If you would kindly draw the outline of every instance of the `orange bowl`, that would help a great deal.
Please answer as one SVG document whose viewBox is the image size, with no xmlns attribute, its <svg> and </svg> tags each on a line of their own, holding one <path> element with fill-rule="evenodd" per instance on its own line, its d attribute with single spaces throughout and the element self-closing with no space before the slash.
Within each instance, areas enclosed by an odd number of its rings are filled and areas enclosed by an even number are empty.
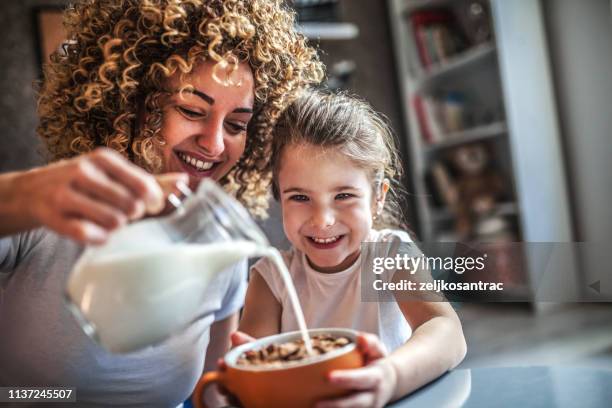
<svg viewBox="0 0 612 408">
<path fill-rule="evenodd" d="M 246 351 L 263 348 L 271 344 L 280 344 L 300 339 L 300 332 L 290 332 L 266 337 L 237 347 L 226 354 L 225 359 L 227 370 L 207 373 L 201 378 L 195 388 L 192 401 L 196 408 L 204 408 L 202 396 L 205 388 L 211 383 L 218 382 L 238 398 L 245 408 L 312 407 L 318 400 L 339 397 L 348 393 L 346 389 L 332 385 L 327 380 L 327 375 L 331 370 L 358 368 L 364 366 L 363 357 L 356 347 L 356 330 L 330 328 L 309 330 L 309 335 L 327 334 L 349 338 L 353 343 L 321 355 L 295 362 L 291 362 L 282 367 L 252 367 L 238 366 L 236 362 L 239 356 Z"/>
</svg>

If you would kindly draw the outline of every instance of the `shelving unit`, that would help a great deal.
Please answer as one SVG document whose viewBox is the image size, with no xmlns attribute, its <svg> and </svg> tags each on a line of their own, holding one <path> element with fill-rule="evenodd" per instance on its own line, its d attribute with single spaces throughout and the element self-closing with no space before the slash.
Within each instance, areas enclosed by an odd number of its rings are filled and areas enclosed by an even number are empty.
<svg viewBox="0 0 612 408">
<path fill-rule="evenodd" d="M 499 0 L 399 0 L 388 0 L 389 19 L 394 43 L 398 76 L 403 94 L 402 102 L 410 155 L 406 173 L 411 175 L 416 217 L 412 223 L 417 225 L 420 240 L 428 243 L 449 237 L 449 226 L 453 226 L 454 212 L 435 202 L 429 180 L 431 167 L 442 157 L 455 149 L 483 142 L 495 153 L 496 164 L 505 177 L 511 196 L 494 205 L 493 214 L 512 220 L 516 241 L 572 241 L 571 224 L 554 99 L 540 3 Z M 490 37 L 487 41 L 475 42 L 438 62 L 423 60 L 424 48 L 432 54 L 440 48 L 430 33 L 417 32 L 428 17 L 435 24 L 445 24 L 444 13 L 457 17 L 458 28 L 470 23 L 465 18 L 467 7 L 487 7 L 490 11 Z M 426 129 L 424 117 L 431 119 L 432 115 L 414 100 L 435 101 L 448 92 L 463 93 L 479 117 L 459 130 L 443 133 L 441 140 L 434 140 Z M 517 290 L 532 293 L 544 290 L 534 286 L 534 281 L 541 285 L 537 261 L 526 255 L 525 260 L 529 286 Z M 575 275 L 574 265 L 557 265 L 559 278 L 570 279 Z M 442 16 L 436 21 L 435 12 Z"/>
<path fill-rule="evenodd" d="M 493 139 L 505 135 L 507 132 L 507 127 L 504 121 L 478 126 L 458 132 L 449 133 L 444 136 L 447 140 L 438 143 L 426 145 L 423 147 L 426 155 L 430 155 L 441 150 L 450 148 L 466 144 Z"/>
<path fill-rule="evenodd" d="M 406 13 L 414 12 L 415 11 L 428 8 L 432 8 L 446 6 L 450 4 L 452 0 L 413 0 L 402 5 L 402 10 Z"/>
<path fill-rule="evenodd" d="M 425 91 L 429 89 L 438 81 L 452 75 L 459 75 L 465 70 L 469 70 L 481 63 L 490 63 L 494 62 L 496 51 L 494 44 L 483 44 L 472 48 L 458 55 L 451 58 L 445 63 L 435 65 L 428 70 L 420 73 L 415 80 L 416 91 Z"/>
<path fill-rule="evenodd" d="M 497 58 L 497 46 L 494 39 L 479 44 L 471 45 L 454 54 L 445 56 L 444 60 L 424 67 L 420 57 L 414 30 L 410 17 L 411 13 L 420 12 L 424 10 L 449 10 L 453 12 L 469 2 L 442 0 L 390 0 L 391 25 L 395 40 L 396 54 L 404 91 L 404 109 L 408 124 L 409 144 L 411 148 L 412 164 L 410 172 L 413 176 L 421 238 L 426 241 L 435 241 L 440 234 L 448 236 L 448 221 L 452 221 L 451 212 L 447 209 L 435 207 L 431 201 L 431 186 L 428 187 L 427 178 L 433 162 L 443 153 L 458 147 L 479 142 L 494 143 L 496 153 L 508 156 L 509 152 L 507 141 L 508 128 L 503 113 L 498 115 L 491 111 L 488 115 L 491 119 L 470 124 L 466 124 L 464 128 L 442 133 L 442 140 L 431 141 L 427 139 L 423 129 L 423 119 L 416 110 L 414 99 L 451 91 L 459 91 L 483 106 L 503 109 L 502 95 Z M 510 204 L 516 211 L 502 213 L 516 218 L 519 212 L 513 199 Z M 512 170 L 505 167 L 504 171 L 512 184 Z M 520 231 L 518 226 L 514 232 L 520 239 Z M 511 162 L 506 158 L 502 158 L 501 163 Z"/>
</svg>

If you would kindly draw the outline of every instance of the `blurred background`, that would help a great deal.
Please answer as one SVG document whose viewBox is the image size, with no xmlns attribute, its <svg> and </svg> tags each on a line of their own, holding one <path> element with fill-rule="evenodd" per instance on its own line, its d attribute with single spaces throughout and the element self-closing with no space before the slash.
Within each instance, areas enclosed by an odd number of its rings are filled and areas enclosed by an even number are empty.
<svg viewBox="0 0 612 408">
<path fill-rule="evenodd" d="M 580 242 L 596 244 L 608 252 L 612 241 L 612 220 L 609 209 L 612 198 L 612 21 L 610 0 L 292 0 L 302 32 L 317 46 L 328 69 L 327 87 L 357 93 L 387 117 L 397 137 L 405 171 L 404 184 L 408 197 L 404 210 L 409 226 L 421 241 L 483 241 L 503 243 L 516 242 Z M 469 353 L 463 366 L 498 365 L 573 364 L 612 367 L 612 307 L 606 302 L 557 304 L 501 303 L 456 305 L 468 337 Z M 42 164 L 35 129 L 37 121 L 32 83 L 41 77 L 41 64 L 63 39 L 60 12 L 68 0 L 21 0 L 0 3 L 0 171 L 22 170 Z M 612 280 L 609 263 L 582 251 L 574 251 L 556 275 L 585 296 L 612 295 Z M 524 258 L 526 274 L 518 279 L 511 270 L 501 272 L 526 293 L 531 293 L 536 272 L 528 253 Z M 275 204 L 270 218 L 262 224 L 274 245 L 287 247 Z"/>
</svg>

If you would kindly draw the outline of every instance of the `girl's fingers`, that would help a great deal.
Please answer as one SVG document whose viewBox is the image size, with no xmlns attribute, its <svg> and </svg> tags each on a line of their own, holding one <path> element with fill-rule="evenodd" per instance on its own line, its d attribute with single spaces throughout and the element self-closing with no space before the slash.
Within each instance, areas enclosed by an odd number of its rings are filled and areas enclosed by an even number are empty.
<svg viewBox="0 0 612 408">
<path fill-rule="evenodd" d="M 370 408 L 375 406 L 375 398 L 373 393 L 369 392 L 358 392 L 350 395 L 346 397 L 330 400 L 321 401 L 316 404 L 316 408 Z"/>
<path fill-rule="evenodd" d="M 334 370 L 330 372 L 328 376 L 329 382 L 340 387 L 358 390 L 366 390 L 373 389 L 379 386 L 381 380 L 380 375 L 381 373 L 379 368 L 371 366 L 357 369 L 343 370 Z"/>
<path fill-rule="evenodd" d="M 147 212 L 152 213 L 156 213 L 162 210 L 164 205 L 164 196 L 161 188 L 152 176 L 142 169 L 127 161 L 117 153 L 109 149 L 96 149 L 91 156 L 93 161 L 101 167 L 109 176 L 112 179 L 122 183 L 138 198 L 144 201 Z"/>
<path fill-rule="evenodd" d="M 235 331 L 237 332 L 232 333 L 230 337 L 231 338 L 232 348 L 256 340 L 255 338 L 245 333 L 240 331 Z"/>
<path fill-rule="evenodd" d="M 372 361 L 387 356 L 387 351 L 384 345 L 376 335 L 369 333 L 360 333 L 357 337 L 357 346 L 364 356 L 366 364 Z"/>
<path fill-rule="evenodd" d="M 217 361 L 217 365 L 220 371 L 225 371 L 223 370 L 227 369 L 227 365 L 224 359 L 222 358 L 218 358 Z"/>
</svg>

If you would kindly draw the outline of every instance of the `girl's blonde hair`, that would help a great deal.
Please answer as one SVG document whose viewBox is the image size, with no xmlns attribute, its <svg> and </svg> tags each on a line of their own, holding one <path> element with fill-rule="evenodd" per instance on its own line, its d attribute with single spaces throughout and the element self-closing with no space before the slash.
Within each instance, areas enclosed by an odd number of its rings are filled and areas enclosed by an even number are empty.
<svg viewBox="0 0 612 408">
<path fill-rule="evenodd" d="M 215 72 L 233 72 L 241 62 L 249 63 L 255 82 L 255 114 L 249 125 L 245 152 L 235 167 L 221 182 L 256 215 L 265 213 L 270 176 L 268 164 L 272 129 L 279 116 L 297 91 L 305 86 L 319 83 L 323 76 L 323 68 L 314 49 L 308 46 L 304 37 L 296 33 L 294 13 L 279 0 L 83 0 L 66 10 L 63 22 L 69 36 L 61 52 L 54 53 L 49 64 L 44 68 L 45 78 L 39 89 L 38 105 L 40 121 L 37 131 L 47 147 L 51 161 L 67 158 L 104 146 L 112 148 L 152 173 L 163 171 L 159 143 L 163 105 L 169 91 L 163 88 L 166 79 L 178 72 L 183 80 L 201 60 L 216 61 Z"/>
<path fill-rule="evenodd" d="M 399 201 L 401 167 L 392 132 L 383 117 L 374 111 L 368 103 L 355 97 L 344 94 L 335 94 L 317 90 L 305 90 L 289 107 L 282 115 L 276 127 L 272 151 L 273 182 L 272 189 L 274 197 L 279 200 L 278 174 L 280 169 L 283 150 L 288 146 L 304 144 L 326 148 L 336 149 L 359 167 L 366 171 L 372 184 L 373 199 L 377 197 L 380 192 L 385 179 L 389 180 L 390 185 L 382 214 L 375 219 L 374 226 L 378 228 L 403 226 L 401 207 Z"/>
</svg>

